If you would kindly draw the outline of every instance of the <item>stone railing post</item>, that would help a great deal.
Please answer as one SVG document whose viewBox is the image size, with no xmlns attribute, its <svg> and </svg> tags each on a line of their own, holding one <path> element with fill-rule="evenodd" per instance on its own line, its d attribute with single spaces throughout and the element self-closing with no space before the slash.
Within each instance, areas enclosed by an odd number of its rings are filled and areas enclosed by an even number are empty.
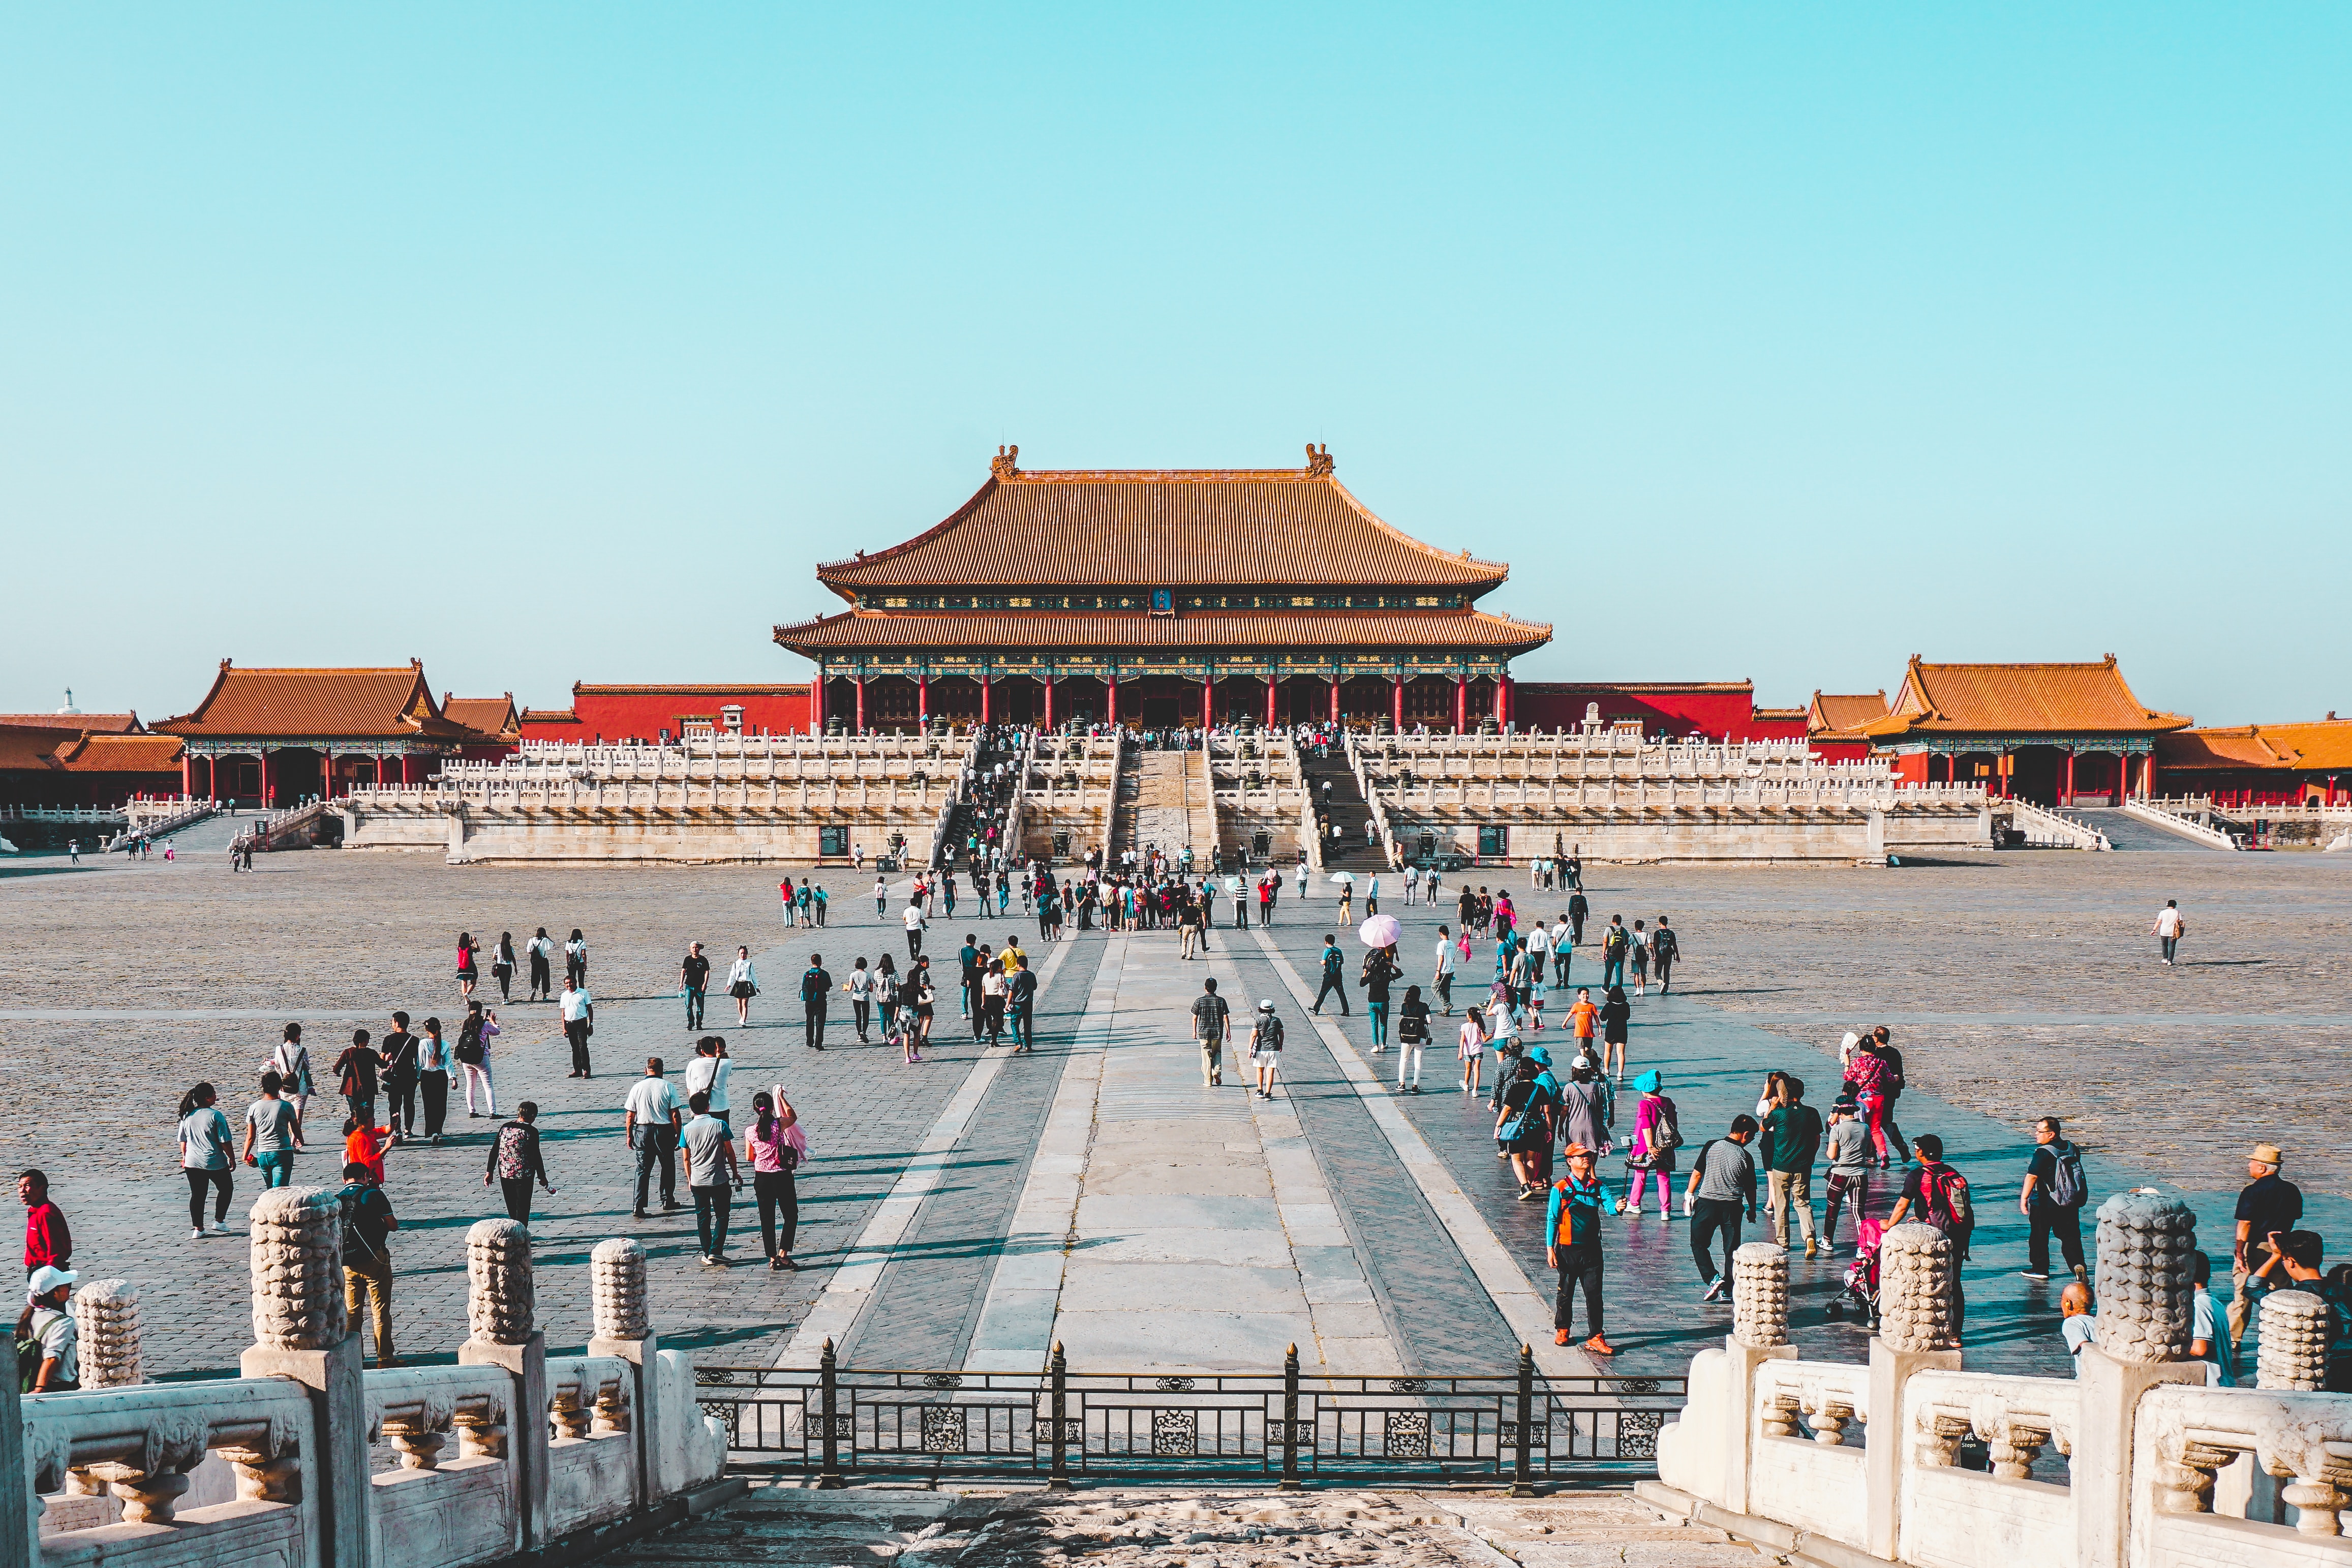
<svg viewBox="0 0 2352 1568">
<path fill-rule="evenodd" d="M 2304 1290 L 2276 1291 L 2262 1298 L 2260 1305 L 2257 1385 L 2263 1390 L 2321 1391 L 2325 1386 L 2326 1355 L 2328 1347 L 2328 1313 L 2326 1303 L 2317 1295 Z"/>
<path fill-rule="evenodd" d="M 1741 1246 L 1733 1260 L 1734 1328 L 1724 1343 L 1729 1365 L 1728 1387 L 1732 1403 L 1723 1425 L 1723 1506 L 1736 1512 L 1748 1512 L 1750 1464 L 1759 1427 L 1754 1406 L 1758 1368 L 1766 1361 L 1797 1359 L 1798 1350 L 1787 1343 L 1787 1258 L 1783 1248 L 1759 1241 Z"/>
<path fill-rule="evenodd" d="M 78 1327 L 80 1381 L 84 1388 L 128 1386 L 143 1382 L 138 1291 L 135 1286 L 122 1279 L 95 1281 L 70 1298 Z"/>
<path fill-rule="evenodd" d="M 1915 1221 L 1886 1230 L 1881 1250 L 1881 1326 L 1870 1343 L 1864 1470 L 1866 1493 L 1865 1549 L 1888 1561 L 1897 1559 L 1907 1438 L 1903 1422 L 1906 1385 L 1919 1371 L 1957 1369 L 1962 1364 L 1949 1306 L 1955 1261 L 1949 1239 L 1940 1230 Z"/>
<path fill-rule="evenodd" d="M 250 1248 L 255 1344 L 240 1357 L 244 1377 L 284 1377 L 310 1390 L 314 1439 L 301 1452 L 302 1484 L 318 1509 L 318 1542 L 310 1561 L 325 1568 L 373 1568 L 379 1558 L 372 1505 L 371 1456 L 359 1337 L 348 1332 L 341 1266 L 342 1203 L 340 1188 L 278 1188 L 264 1192 L 250 1212 Z"/>
<path fill-rule="evenodd" d="M 38 1522 L 41 1511 L 28 1467 L 19 1382 L 11 1365 L 8 1375 L 0 1379 L 0 1568 L 30 1568 L 42 1560 L 38 1543 Z"/>
<path fill-rule="evenodd" d="M 2078 1352 L 2079 1416 L 2070 1467 L 2076 1517 L 2078 1568 L 2122 1568 L 2126 1562 L 2130 1531 L 2135 1411 L 2143 1394 L 2164 1383 L 2204 1383 L 2204 1363 L 2188 1360 L 2192 1324 L 2195 1216 L 2184 1201 L 2145 1187 L 2110 1197 L 2097 1210 L 2095 1283 L 2099 1296 L 2095 1341 Z"/>
<path fill-rule="evenodd" d="M 640 1242 L 620 1237 L 598 1243 L 591 1254 L 592 1334 L 586 1349 L 591 1356 L 618 1356 L 633 1364 L 634 1391 L 636 1506 L 648 1507 L 658 1499 L 657 1468 L 663 1423 L 679 1416 L 661 1408 L 659 1396 L 658 1341 L 650 1325 L 646 1306 L 646 1253 Z"/>
<path fill-rule="evenodd" d="M 509 1218 L 477 1221 L 467 1236 L 469 1338 L 457 1349 L 459 1364 L 499 1366 L 514 1377 L 510 1422 L 503 1435 L 488 1427 L 470 1435 L 470 1445 L 487 1451 L 497 1447 L 510 1459 L 517 1493 L 521 1552 L 531 1552 L 545 1544 L 549 1505 L 548 1396 L 544 1333 L 535 1326 L 535 1289 L 528 1228 Z"/>
</svg>

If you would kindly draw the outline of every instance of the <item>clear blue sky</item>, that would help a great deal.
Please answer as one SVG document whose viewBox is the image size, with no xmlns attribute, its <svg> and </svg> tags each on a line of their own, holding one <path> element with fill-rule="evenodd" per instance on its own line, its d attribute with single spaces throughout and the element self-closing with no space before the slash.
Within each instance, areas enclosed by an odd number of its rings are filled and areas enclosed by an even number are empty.
<svg viewBox="0 0 2352 1568">
<path fill-rule="evenodd" d="M 2352 374 L 2352 12 L 2339 7 L 1126 7 L 17 6 L 0 31 L 0 494 L 10 595 L 0 630 L 0 707 L 188 707 L 224 653 L 250 664 L 425 663 L 436 686 L 560 705 L 573 680 L 798 679 L 768 628 L 824 607 L 811 564 L 910 536 L 961 503 L 1002 440 L 1036 466 L 1293 465 L 1318 439 L 1359 497 L 1408 532 L 1514 563 L 1492 604 L 1559 627 L 1522 678 L 1754 678 L 1766 703 L 1895 684 L 1904 659 L 2122 658 L 2143 700 L 2216 723 L 2351 713 L 2347 374 Z"/>
</svg>

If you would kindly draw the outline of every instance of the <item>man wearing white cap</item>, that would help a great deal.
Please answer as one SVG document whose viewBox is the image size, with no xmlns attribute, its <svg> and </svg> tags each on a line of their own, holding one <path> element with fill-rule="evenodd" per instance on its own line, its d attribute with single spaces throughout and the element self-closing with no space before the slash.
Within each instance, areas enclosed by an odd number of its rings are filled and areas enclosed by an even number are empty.
<svg viewBox="0 0 2352 1568">
<path fill-rule="evenodd" d="M 38 1345 L 39 1364 L 29 1392 L 38 1395 L 79 1389 L 78 1324 L 66 1307 L 78 1273 L 48 1265 L 35 1271 L 28 1281 L 27 1331 Z"/>
<path fill-rule="evenodd" d="M 1260 1098 L 1272 1100 L 1284 1040 L 1284 1026 L 1276 1015 L 1275 1003 L 1270 999 L 1261 1000 L 1250 1040 L 1251 1056 L 1256 1067 L 1256 1084 L 1254 1092 Z"/>
</svg>

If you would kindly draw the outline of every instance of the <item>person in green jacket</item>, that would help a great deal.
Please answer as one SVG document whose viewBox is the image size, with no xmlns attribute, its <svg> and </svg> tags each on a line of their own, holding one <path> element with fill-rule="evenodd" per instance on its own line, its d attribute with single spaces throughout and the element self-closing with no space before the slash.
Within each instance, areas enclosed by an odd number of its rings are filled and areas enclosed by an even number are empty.
<svg viewBox="0 0 2352 1568">
<path fill-rule="evenodd" d="M 1811 1192 L 1811 1167 L 1819 1151 L 1823 1129 L 1818 1111 L 1803 1103 L 1805 1087 L 1801 1078 L 1782 1076 L 1776 1103 L 1765 1118 L 1762 1135 L 1762 1161 L 1767 1176 L 1776 1242 L 1785 1249 L 1789 1245 L 1789 1213 L 1793 1206 L 1799 1217 L 1808 1259 L 1819 1254 Z"/>
</svg>

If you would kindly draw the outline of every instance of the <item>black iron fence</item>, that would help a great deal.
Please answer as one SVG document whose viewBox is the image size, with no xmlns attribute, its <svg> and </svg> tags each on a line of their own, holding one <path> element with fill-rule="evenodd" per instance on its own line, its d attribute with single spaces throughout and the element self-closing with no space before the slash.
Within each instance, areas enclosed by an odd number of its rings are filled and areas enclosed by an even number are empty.
<svg viewBox="0 0 2352 1568">
<path fill-rule="evenodd" d="M 1059 1488 L 1076 1479 L 1277 1479 L 1286 1489 L 1319 1479 L 1507 1482 L 1522 1490 L 1547 1477 L 1654 1474 L 1658 1431 L 1685 1401 L 1683 1376 L 1544 1376 L 1523 1347 L 1515 1372 L 1495 1375 L 1345 1376 L 1301 1373 L 1295 1347 L 1279 1375 L 1070 1373 L 1058 1344 L 1043 1374 L 838 1368 L 829 1341 L 816 1369 L 698 1365 L 698 1399 L 703 1411 L 725 1423 L 732 1460 L 811 1475 L 821 1487 L 845 1484 L 852 1476 L 1028 1477 Z"/>
</svg>

